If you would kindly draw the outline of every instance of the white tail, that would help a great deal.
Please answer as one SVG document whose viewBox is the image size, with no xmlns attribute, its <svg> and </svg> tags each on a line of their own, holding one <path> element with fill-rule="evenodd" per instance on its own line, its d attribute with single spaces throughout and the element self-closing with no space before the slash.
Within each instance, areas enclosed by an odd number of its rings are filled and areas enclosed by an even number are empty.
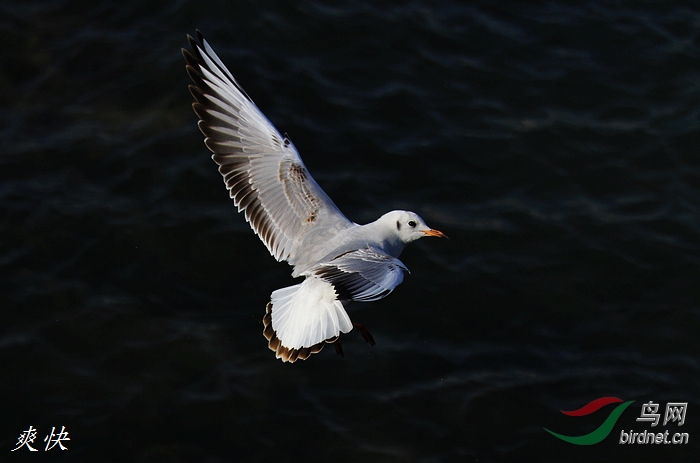
<svg viewBox="0 0 700 463">
<path fill-rule="evenodd" d="M 333 342 L 340 333 L 346 333 L 352 330 L 353 326 L 351 321 L 331 284 L 319 278 L 307 277 L 303 283 L 274 291 L 264 319 L 265 329 L 264 333 L 272 350 L 276 351 L 278 358 L 292 362 L 298 358 L 306 359 L 311 353 L 319 352 L 325 342 Z"/>
</svg>

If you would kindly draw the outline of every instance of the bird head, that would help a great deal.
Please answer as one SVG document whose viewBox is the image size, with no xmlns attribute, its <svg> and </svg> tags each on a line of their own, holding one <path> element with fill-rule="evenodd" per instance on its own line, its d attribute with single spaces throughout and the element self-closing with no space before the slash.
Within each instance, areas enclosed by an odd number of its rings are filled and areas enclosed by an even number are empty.
<svg viewBox="0 0 700 463">
<path fill-rule="evenodd" d="M 409 211 L 396 210 L 383 215 L 382 220 L 387 226 L 392 228 L 395 235 L 404 243 L 409 243 L 426 236 L 431 236 L 443 238 L 448 238 L 443 232 L 430 228 L 419 215 L 413 212 Z"/>
</svg>

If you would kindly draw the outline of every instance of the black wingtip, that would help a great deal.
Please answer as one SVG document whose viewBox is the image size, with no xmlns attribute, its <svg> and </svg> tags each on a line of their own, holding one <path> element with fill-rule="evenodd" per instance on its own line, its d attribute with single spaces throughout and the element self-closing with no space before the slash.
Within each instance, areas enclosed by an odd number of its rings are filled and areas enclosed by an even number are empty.
<svg viewBox="0 0 700 463">
<path fill-rule="evenodd" d="M 196 53 L 198 58 L 200 57 L 200 51 L 201 45 L 191 36 L 189 35 L 187 36 L 188 42 L 192 50 Z"/>
<path fill-rule="evenodd" d="M 188 40 L 190 43 L 194 42 L 196 43 L 203 44 L 204 40 L 204 36 L 203 35 L 199 29 L 195 29 L 195 34 L 197 38 L 196 40 L 189 34 L 186 35 Z"/>
<path fill-rule="evenodd" d="M 195 40 L 191 35 L 187 35 L 188 42 L 192 50 L 189 54 L 183 51 L 183 55 L 188 64 L 199 74 L 198 66 L 207 67 L 203 58 L 204 54 L 215 63 L 212 64 L 224 74 L 228 76 L 227 79 L 247 100 L 254 104 L 253 100 L 225 67 L 218 57 L 207 43 L 202 33 L 197 28 L 196 33 L 197 39 Z M 195 85 L 200 86 L 199 80 L 193 77 L 193 81 L 197 84 Z M 205 50 L 208 46 L 210 51 Z M 191 70 L 188 69 L 192 78 Z"/>
</svg>

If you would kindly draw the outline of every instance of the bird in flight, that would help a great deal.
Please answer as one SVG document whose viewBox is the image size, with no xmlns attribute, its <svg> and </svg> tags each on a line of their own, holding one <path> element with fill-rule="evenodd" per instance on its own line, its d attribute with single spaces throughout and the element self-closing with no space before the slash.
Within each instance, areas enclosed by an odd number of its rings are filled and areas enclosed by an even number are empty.
<svg viewBox="0 0 700 463">
<path fill-rule="evenodd" d="M 198 30 L 196 40 L 188 35 L 191 51 L 182 49 L 187 71 L 193 82 L 189 87 L 195 101 L 192 106 L 199 119 L 198 125 L 234 203 L 275 259 L 288 262 L 293 268 L 292 277 L 305 277 L 302 283 L 273 291 L 263 319 L 264 331 L 270 349 L 284 362 L 293 362 L 319 352 L 326 343 L 334 343 L 338 354 L 343 356 L 339 336 L 357 327 L 366 342 L 375 345 L 372 336 L 362 325 L 352 323 L 345 309 L 349 301 L 373 301 L 386 297 L 402 282 L 406 267 L 398 258 L 405 245 L 425 236 L 446 237 L 442 232 L 432 229 L 414 212 L 395 210 L 368 224 L 358 225 L 344 215 L 311 176 L 291 140 L 281 135 L 257 107 L 226 67 Z"/>
</svg>

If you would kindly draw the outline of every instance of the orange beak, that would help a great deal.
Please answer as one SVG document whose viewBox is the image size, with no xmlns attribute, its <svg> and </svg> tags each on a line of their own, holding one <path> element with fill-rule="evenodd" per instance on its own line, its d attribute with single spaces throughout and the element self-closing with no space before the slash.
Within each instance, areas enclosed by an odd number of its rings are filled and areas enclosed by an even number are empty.
<svg viewBox="0 0 700 463">
<path fill-rule="evenodd" d="M 449 238 L 444 233 L 438 230 L 432 229 L 427 229 L 429 230 L 424 230 L 423 232 L 426 236 L 430 236 L 442 238 Z"/>
</svg>

